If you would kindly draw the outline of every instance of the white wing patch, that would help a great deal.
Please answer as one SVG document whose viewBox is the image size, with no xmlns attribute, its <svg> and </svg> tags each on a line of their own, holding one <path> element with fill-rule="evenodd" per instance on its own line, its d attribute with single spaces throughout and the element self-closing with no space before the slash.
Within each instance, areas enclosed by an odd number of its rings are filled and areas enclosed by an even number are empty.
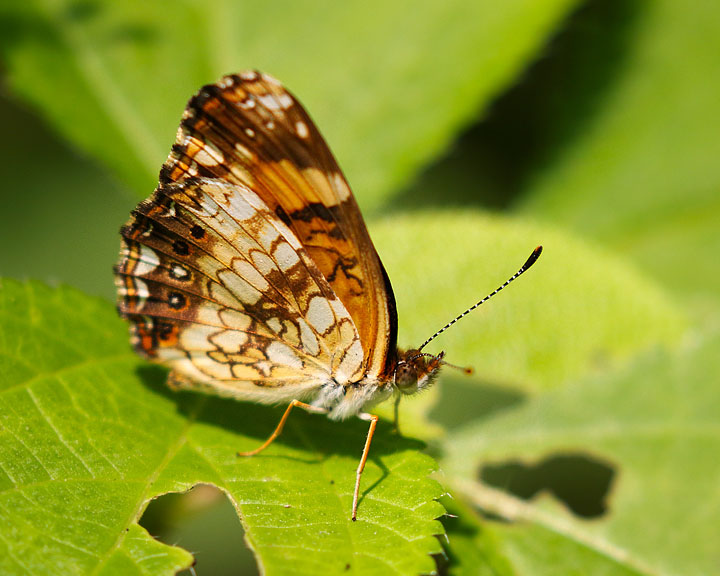
<svg viewBox="0 0 720 576">
<path fill-rule="evenodd" d="M 333 325 L 334 319 L 333 311 L 327 299 L 317 295 L 310 300 L 306 317 L 308 322 L 313 326 L 318 333 L 323 334 Z"/>
</svg>

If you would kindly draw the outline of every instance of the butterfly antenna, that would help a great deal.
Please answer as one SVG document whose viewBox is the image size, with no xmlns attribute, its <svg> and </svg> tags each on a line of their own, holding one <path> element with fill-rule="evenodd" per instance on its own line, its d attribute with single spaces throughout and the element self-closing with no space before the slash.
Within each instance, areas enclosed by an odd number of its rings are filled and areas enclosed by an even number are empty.
<svg viewBox="0 0 720 576">
<path fill-rule="evenodd" d="M 458 321 L 498 293 L 529 269 L 538 259 L 542 251 L 542 246 L 537 246 L 520 269 L 504 283 L 492 292 L 469 308 L 444 326 L 424 342 L 418 349 L 420 351 L 433 340 Z"/>
<path fill-rule="evenodd" d="M 444 361 L 441 361 L 442 364 L 451 368 L 456 369 L 462 372 L 468 376 L 474 374 L 474 368 L 471 366 L 461 366 Z"/>
<path fill-rule="evenodd" d="M 408 361 L 414 360 L 420 357 L 429 357 L 433 359 L 437 360 L 442 364 L 461 371 L 467 375 L 471 375 L 474 373 L 474 369 L 471 367 L 465 367 L 450 363 L 444 360 L 444 352 L 439 353 L 441 354 L 436 355 L 429 353 L 419 352 L 411 357 L 410 357 Z"/>
</svg>

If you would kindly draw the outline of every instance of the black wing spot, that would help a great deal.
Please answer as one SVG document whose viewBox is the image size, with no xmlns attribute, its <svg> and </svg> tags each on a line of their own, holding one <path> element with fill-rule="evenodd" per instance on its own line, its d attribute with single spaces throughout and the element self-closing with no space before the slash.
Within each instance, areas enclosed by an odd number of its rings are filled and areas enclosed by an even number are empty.
<svg viewBox="0 0 720 576">
<path fill-rule="evenodd" d="M 189 246 L 185 241 L 181 240 L 176 240 L 173 244 L 173 249 L 175 253 L 184 256 L 189 254 Z"/>
<path fill-rule="evenodd" d="M 157 320 L 156 321 L 153 326 L 153 335 L 158 339 L 164 341 L 169 339 L 173 333 L 174 327 L 171 323 L 165 321 Z M 154 344 L 157 348 L 157 340 L 155 340 Z"/>
<path fill-rule="evenodd" d="M 292 227 L 292 222 L 286 211 L 279 204 L 275 211 L 277 217 L 288 227 Z"/>
<path fill-rule="evenodd" d="M 171 292 L 168 296 L 168 304 L 172 309 L 178 310 L 186 306 L 187 300 L 184 295 L 176 292 Z"/>
</svg>

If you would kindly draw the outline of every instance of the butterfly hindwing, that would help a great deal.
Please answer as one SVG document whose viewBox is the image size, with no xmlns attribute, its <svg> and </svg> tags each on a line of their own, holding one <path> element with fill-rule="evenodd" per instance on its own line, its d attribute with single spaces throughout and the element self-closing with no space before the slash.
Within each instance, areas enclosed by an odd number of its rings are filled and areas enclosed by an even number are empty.
<svg viewBox="0 0 720 576">
<path fill-rule="evenodd" d="M 138 206 L 129 224 L 124 228 L 121 261 L 116 270 L 120 312 L 130 320 L 135 347 L 145 355 L 169 364 L 182 380 L 211 384 L 217 393 L 263 401 L 264 395 L 258 389 L 285 387 L 286 391 L 267 395 L 268 402 L 296 398 L 334 379 L 340 385 L 362 377 L 363 357 L 360 340 L 351 317 L 295 235 L 255 193 L 241 185 L 195 177 L 176 184 L 162 184 L 151 198 Z"/>
<path fill-rule="evenodd" d="M 269 211 L 290 228 L 310 259 L 326 280 L 352 318 L 364 350 L 364 373 L 374 378 L 384 375 L 395 354 L 397 321 L 392 289 L 368 233 L 356 202 L 343 175 L 327 145 L 307 113 L 295 98 L 273 78 L 255 71 L 226 77 L 216 84 L 204 87 L 188 104 L 171 153 L 161 172 L 161 185 L 177 183 L 200 177 L 217 179 L 228 183 L 243 185 L 258 195 Z"/>
</svg>

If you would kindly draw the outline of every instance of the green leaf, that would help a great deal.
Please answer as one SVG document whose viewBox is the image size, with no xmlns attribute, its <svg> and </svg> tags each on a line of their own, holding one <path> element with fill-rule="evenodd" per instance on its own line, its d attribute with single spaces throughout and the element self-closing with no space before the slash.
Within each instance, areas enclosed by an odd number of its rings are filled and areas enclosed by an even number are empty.
<svg viewBox="0 0 720 576">
<path fill-rule="evenodd" d="M 697 1 L 681 3 L 665 0 L 654 2 L 634 1 L 614 10 L 616 16 L 599 24 L 596 10 L 579 19 L 573 33 L 556 47 L 560 55 L 547 77 L 550 96 L 544 99 L 532 94 L 536 115 L 544 128 L 537 147 L 544 152 L 525 191 L 521 207 L 526 213 L 540 216 L 574 229 L 627 255 L 670 288 L 700 305 L 699 316 L 706 316 L 703 301 L 711 301 L 717 309 L 720 286 L 720 267 L 708 264 L 716 260 L 720 247 L 720 162 L 720 75 L 720 39 L 715 24 L 720 18 L 720 3 Z"/>
<path fill-rule="evenodd" d="M 237 458 L 236 451 L 254 448 L 270 433 L 281 415 L 280 410 L 194 394 L 173 394 L 164 385 L 165 371 L 141 362 L 128 348 L 126 329 L 110 305 L 67 288 L 53 290 L 34 283 L 25 284 L 4 280 L 0 286 L 0 507 L 1 520 L 0 569 L 1 573 L 34 573 L 171 574 L 192 562 L 188 552 L 153 541 L 136 523 L 150 500 L 169 491 L 184 491 L 199 483 L 214 483 L 233 500 L 259 564 L 267 574 L 366 573 L 417 573 L 433 571 L 442 526 L 435 520 L 444 510 L 435 500 L 444 490 L 427 476 L 436 465 L 419 451 L 420 442 L 392 435 L 389 424 L 379 426 L 365 472 L 357 523 L 349 520 L 355 472 L 368 424 L 359 421 L 338 423 L 307 414 L 293 414 L 281 439 L 259 457 Z"/>
<path fill-rule="evenodd" d="M 82 2 L 35 0 L 8 4 L 0 15 L 3 25 L 0 43 L 11 88 L 37 106 L 55 127 L 76 144 L 111 167 L 142 197 L 156 184 L 157 173 L 170 148 L 184 104 L 203 84 L 216 81 L 222 74 L 257 67 L 276 75 L 300 97 L 322 128 L 365 206 L 378 206 L 383 195 L 398 188 L 448 145 L 454 134 L 519 74 L 577 1 L 555 0 L 539 3 L 528 0 L 513 0 L 500 4 L 459 1 L 432 3 L 374 1 L 290 3 L 282 1 L 233 3 L 220 0 L 200 4 L 133 0 L 122 3 L 92 0 Z"/>
<path fill-rule="evenodd" d="M 609 559 L 631 572 L 646 574 L 712 574 L 720 561 L 716 543 L 720 538 L 720 527 L 713 512 L 720 480 L 720 464 L 716 456 L 720 450 L 720 388 L 716 379 L 720 369 L 720 336 L 714 335 L 690 342 L 674 354 L 659 350 L 619 371 L 544 394 L 498 416 L 468 425 L 449 437 L 443 469 L 450 483 L 487 511 L 518 522 L 510 528 L 495 529 L 508 552 L 521 565 L 538 565 L 537 547 L 528 545 L 538 533 L 554 553 L 546 555 L 547 570 L 564 573 L 558 566 L 561 550 L 576 547 Z M 507 461 L 533 466 L 557 455 L 582 454 L 605 463 L 614 470 L 607 512 L 591 521 L 574 515 L 544 492 L 528 503 L 477 480 L 480 467 Z M 565 561 L 574 561 L 586 573 L 596 573 L 588 554 L 573 553 Z M 565 478 L 565 482 L 588 487 L 584 479 Z M 556 473 L 554 483 L 562 482 L 562 476 Z"/>
<path fill-rule="evenodd" d="M 446 555 L 447 573 L 453 576 L 475 575 L 480 576 L 512 576 L 513 572 L 509 563 L 500 553 L 499 543 L 495 541 L 490 530 L 484 527 L 474 512 L 466 505 L 454 499 L 445 498 L 443 502 L 449 514 L 443 520 L 447 537 L 445 549 Z"/>
<path fill-rule="evenodd" d="M 116 574 L 129 575 L 134 574 L 152 576 L 159 574 L 170 573 L 186 568 L 192 564 L 192 555 L 186 551 L 175 547 L 169 547 L 155 540 L 141 527 L 137 525 L 130 525 L 121 536 L 118 543 L 95 568 L 95 573 L 103 575 L 112 575 Z"/>
<path fill-rule="evenodd" d="M 594 576 L 639 576 L 646 573 L 631 568 L 600 552 L 537 524 L 519 523 L 506 523 L 483 521 L 471 508 L 461 505 L 457 500 L 447 506 L 453 516 L 444 519 L 447 535 L 448 574 L 452 576 L 478 575 L 499 576 L 553 576 L 559 574 L 570 576 L 582 576 L 590 573 Z"/>
<path fill-rule="evenodd" d="M 42 124 L 39 119 L 18 103 L 6 99 L 0 93 L 0 124 L 11 138 L 0 139 L 0 155 L 7 166 L 11 166 L 0 190 L 0 201 L 11 208 L 0 211 L 0 236 L 3 242 L 0 248 L 0 275 L 7 277 L 41 279 L 48 282 L 63 281 L 92 294 L 114 297 L 115 290 L 112 280 L 112 264 L 117 258 L 119 246 L 119 228 L 126 220 L 137 199 L 128 190 L 119 188 L 106 171 L 93 164 L 89 158 L 80 158 Z"/>
<path fill-rule="evenodd" d="M 511 384 L 528 391 L 558 386 L 586 372 L 603 370 L 651 346 L 676 342 L 686 326 L 678 307 L 653 285 L 628 266 L 556 230 L 524 221 L 467 210 L 394 215 L 372 225 L 371 232 L 395 290 L 400 323 L 399 343 L 403 347 L 415 347 L 458 314 L 500 285 L 523 264 L 536 245 L 542 244 L 545 250 L 537 263 L 525 276 L 439 337 L 425 351 L 436 353 L 445 349 L 448 362 L 473 366 L 484 382 Z"/>
</svg>

